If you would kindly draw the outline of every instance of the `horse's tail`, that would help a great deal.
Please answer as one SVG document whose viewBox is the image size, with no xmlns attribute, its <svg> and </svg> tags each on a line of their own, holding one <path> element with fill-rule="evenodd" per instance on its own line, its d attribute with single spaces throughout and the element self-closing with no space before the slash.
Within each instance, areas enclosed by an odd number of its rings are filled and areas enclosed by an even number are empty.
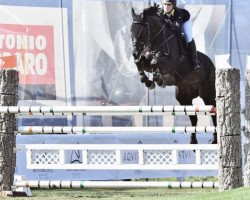
<svg viewBox="0 0 250 200">
<path fill-rule="evenodd" d="M 215 71 L 215 66 L 210 58 L 205 54 L 201 52 L 197 51 L 197 56 L 199 61 L 204 68 L 208 70 L 209 68 L 209 71 Z"/>
</svg>

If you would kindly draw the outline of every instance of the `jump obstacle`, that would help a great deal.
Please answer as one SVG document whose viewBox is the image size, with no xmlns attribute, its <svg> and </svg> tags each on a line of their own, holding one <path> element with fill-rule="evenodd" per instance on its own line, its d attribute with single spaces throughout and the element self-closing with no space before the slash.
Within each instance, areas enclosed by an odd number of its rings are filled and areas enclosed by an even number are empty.
<svg viewBox="0 0 250 200">
<path fill-rule="evenodd" d="M 222 142 L 220 142 L 220 146 L 218 151 L 219 155 L 217 158 L 221 164 L 219 164 L 219 183 L 213 184 L 213 186 L 219 186 L 220 190 L 238 187 L 242 185 L 242 174 L 238 173 L 238 175 L 230 173 L 231 174 L 225 176 L 224 169 L 229 172 L 234 170 L 235 166 L 240 172 L 241 166 L 238 161 L 242 157 L 238 155 L 235 157 L 235 150 L 239 150 L 240 143 L 239 135 L 240 131 L 236 134 L 237 140 L 232 140 L 234 141 L 233 150 L 229 149 L 227 151 L 223 150 L 224 146 L 223 138 L 225 138 L 227 142 L 227 134 L 223 135 L 221 132 L 224 128 L 223 126 L 225 125 L 224 121 L 219 121 L 228 117 L 224 115 L 229 112 L 226 110 L 231 106 L 225 107 L 225 99 L 231 99 L 226 97 L 228 93 L 224 93 L 220 90 L 218 91 L 219 97 L 219 104 L 217 104 L 217 110 L 225 110 L 222 112 L 217 112 L 214 108 L 210 107 L 205 109 L 195 109 L 187 110 L 190 108 L 186 106 L 180 108 L 179 110 L 177 107 L 157 106 L 149 106 L 144 108 L 138 107 L 134 107 L 130 109 L 127 107 L 125 108 L 129 110 L 129 112 L 122 109 L 126 109 L 121 107 L 119 108 L 115 108 L 116 111 L 112 111 L 115 112 L 119 115 L 119 114 L 124 115 L 124 113 L 127 115 L 131 115 L 131 111 L 134 115 L 135 113 L 139 114 L 143 113 L 144 114 L 154 114 L 158 115 L 160 113 L 171 113 L 171 115 L 182 114 L 186 114 L 190 113 L 195 115 L 201 111 L 202 111 L 206 114 L 217 114 L 217 118 L 219 118 L 218 122 L 218 126 L 216 129 L 219 134 L 220 134 L 218 138 L 222 138 Z M 103 110 L 99 112 L 97 107 L 96 110 L 92 110 L 92 114 L 88 114 L 87 110 L 79 110 L 79 108 L 74 108 L 72 107 L 67 110 L 63 110 L 62 108 L 56 107 L 52 108 L 47 106 L 48 107 L 34 107 L 30 106 L 25 108 L 19 107 L 13 107 L 13 105 L 8 107 L 0 107 L 1 111 L 4 115 L 23 114 L 33 115 L 35 113 L 44 115 L 45 114 L 65 114 L 67 113 L 72 114 L 74 110 L 78 113 L 85 115 L 106 115 L 104 110 L 111 108 L 100 107 L 98 108 L 105 109 Z M 161 147 L 157 146 L 157 149 L 152 150 L 153 146 L 148 149 L 144 146 L 137 145 L 136 148 L 140 156 L 139 163 L 130 167 L 133 169 L 139 169 L 139 166 L 145 166 L 147 167 L 150 166 L 148 169 L 153 166 L 155 167 L 160 163 L 154 164 L 151 163 L 147 166 L 146 166 L 145 162 L 146 161 L 145 156 L 148 158 L 148 155 L 154 154 L 153 158 L 154 157 L 158 157 L 153 153 L 144 153 L 148 151 L 154 151 L 159 152 L 161 151 L 166 153 L 167 152 L 171 152 L 172 160 L 172 164 L 176 166 L 178 162 L 176 158 L 177 151 L 178 149 L 171 150 Z M 53 149 L 49 149 L 57 152 L 53 155 L 56 155 L 56 165 L 61 167 L 65 164 L 63 161 L 63 156 L 68 147 L 67 146 L 63 146 L 54 150 L 52 146 L 48 147 Z M 30 146 L 26 145 L 27 152 L 30 156 L 27 161 L 31 161 L 30 164 L 34 164 L 34 161 L 32 161 L 32 153 L 36 152 L 35 157 L 39 155 L 39 154 L 43 155 L 44 151 L 49 151 L 43 148 L 46 146 L 39 149 L 38 145 Z M 119 162 L 119 154 L 121 154 L 122 148 L 118 146 L 116 149 L 112 149 L 102 146 L 103 150 L 112 152 L 114 158 L 113 160 L 114 164 L 109 163 L 106 165 L 114 165 L 118 167 L 121 166 Z M 89 144 L 88 149 L 81 147 L 75 147 L 80 149 L 85 157 L 83 162 L 87 165 L 83 166 L 85 167 L 89 164 L 93 166 L 94 164 L 89 163 L 89 159 L 90 155 L 88 153 L 92 151 L 98 151 L 95 146 L 91 147 Z M 46 133 L 46 127 L 38 127 L 38 129 L 29 127 L 23 127 L 17 130 L 24 130 L 30 132 L 30 133 L 35 132 L 42 132 Z M 233 158 L 237 157 L 236 165 L 231 166 L 227 161 L 228 157 Z M 62 133 L 63 127 L 56 128 L 58 127 L 53 128 L 49 127 L 50 131 L 58 132 Z M 188 127 L 184 127 L 180 130 L 189 131 L 193 130 L 202 129 L 195 127 L 190 128 Z M 202 159 L 200 156 L 196 156 L 196 164 L 202 165 Z M 226 78 L 228 70 L 226 71 L 221 71 L 218 73 L 226 73 L 221 77 Z M 138 187 L 134 181 L 130 183 L 126 183 L 134 187 Z M 210 148 L 212 146 L 212 151 L 216 151 L 218 145 L 211 146 L 210 144 Z M 80 132 L 91 132 L 90 130 L 86 130 L 86 128 L 83 130 L 80 126 Z M 209 128 L 204 128 L 203 126 L 202 130 L 215 130 L 215 127 Z M 202 149 L 197 149 L 197 155 L 201 155 Z M 196 148 L 195 145 L 190 146 L 188 145 L 184 145 L 189 147 L 192 150 Z M 41 180 L 36 182 L 38 183 L 32 185 L 38 185 L 35 187 L 40 187 Z M 45 160 L 46 166 L 50 165 L 51 161 Z M 69 180 L 68 185 L 74 185 L 75 182 Z M 233 107 L 238 109 L 237 102 L 234 102 Z M 229 128 L 228 132 L 231 138 L 235 133 L 231 133 Z M 238 86 L 236 83 L 229 86 L 233 87 Z M 226 149 L 232 147 L 232 145 L 226 145 Z M 204 183 L 200 183 L 196 185 L 200 185 L 204 188 Z M 238 115 L 230 116 L 231 118 L 238 117 Z M 226 156 L 221 156 L 221 153 L 226 153 Z M 223 108 L 220 100 L 224 101 Z M 51 182 L 45 183 L 50 187 Z M 168 129 L 159 129 L 160 132 Z M 17 186 L 20 182 L 13 183 Z M 189 184 L 190 187 L 194 187 L 195 185 Z M 231 77 L 233 71 L 229 71 Z M 162 166 L 167 166 L 165 165 L 167 164 L 163 162 Z M 102 184 L 108 184 L 108 182 L 102 182 Z M 107 111 L 110 115 L 112 110 Z M 145 128 L 142 128 L 141 131 L 145 131 Z M 229 81 L 225 78 L 224 82 Z M 176 130 L 172 131 L 173 127 L 170 132 L 175 132 Z M 62 181 L 58 181 L 58 183 L 63 183 Z M 236 145 L 235 141 L 239 141 Z M 124 146 L 123 148 L 128 148 L 128 144 L 127 147 Z M 25 183 L 24 182 L 20 183 L 20 185 Z M 74 128 L 70 128 L 74 131 Z M 108 128 L 114 128 L 113 126 Z M 93 132 L 98 130 L 92 130 Z M 233 159 L 230 159 L 231 163 Z M 27 184 L 32 182 L 26 182 Z M 178 183 L 182 186 L 182 183 Z M 139 187 L 143 187 L 143 183 L 142 185 Z M 229 111 L 234 114 L 236 113 Z M 105 131 L 110 131 L 109 129 Z M 131 131 L 130 129 L 126 131 Z M 36 165 L 32 167 L 37 167 Z M 237 123 L 237 120 L 234 121 Z M 235 128 L 233 131 L 235 132 Z M 239 178 L 241 175 L 241 179 Z M 103 149 L 108 148 L 105 150 Z M 164 169 L 166 168 L 161 167 Z M 237 90 L 232 91 L 238 91 Z M 223 93 L 223 95 L 220 94 Z M 100 145 L 97 146 L 100 147 Z M 97 168 L 98 170 L 98 165 Z M 87 183 L 89 182 L 84 182 Z M 185 183 L 183 186 L 184 187 Z"/>
<path fill-rule="evenodd" d="M 27 169 L 76 169 L 99 170 L 218 170 L 217 145 L 212 145 L 168 144 L 152 144 L 148 145 L 144 144 L 110 144 L 112 145 L 100 144 L 96 145 L 92 144 L 79 144 L 75 145 L 69 144 L 57 144 L 56 146 L 52 144 L 30 144 L 17 148 L 26 150 Z M 216 132 L 216 127 L 211 126 L 205 127 L 72 127 L 26 126 L 22 126 L 18 128 L 18 133 L 24 134 L 65 133 L 80 133 L 89 134 L 93 133 L 97 134 L 110 133 L 171 133 L 181 132 L 183 133 L 202 132 L 207 132 L 212 133 Z M 69 112 L 67 112 L 61 108 L 55 107 L 39 107 L 6 107 L 1 109 L 1 112 L 10 113 L 18 115 L 52 114 L 72 114 L 73 111 L 78 110 L 78 113 L 84 112 L 84 115 L 89 115 L 88 110 L 92 115 L 96 113 L 100 114 L 97 109 L 100 108 L 102 115 L 108 114 L 113 115 L 124 113 L 124 107 L 116 107 L 108 106 L 104 107 L 94 107 L 81 109 L 72 107 L 65 109 Z M 84 182 L 86 187 L 111 187 L 118 188 L 124 186 L 134 188 L 156 187 L 177 188 L 203 188 L 205 187 L 218 188 L 218 182 L 203 182 L 193 183 L 177 182 L 173 183 L 167 182 L 159 183 L 137 182 L 128 182 L 124 184 L 120 181 L 100 181 L 95 184 L 89 181 Z M 134 113 L 152 113 L 156 115 L 161 114 L 178 113 L 177 115 L 190 113 L 195 114 L 207 113 L 214 114 L 216 110 L 211 106 L 131 106 L 126 106 L 125 108 L 131 112 L 126 111 L 126 115 L 134 115 Z M 178 158 L 178 152 L 185 150 L 195 151 L 195 162 L 192 164 L 180 164 Z M 121 162 L 121 155 L 124 150 L 138 151 L 138 163 L 134 164 L 126 164 Z M 65 162 L 65 152 L 73 150 L 82 152 L 82 164 L 71 164 Z M 31 185 L 29 181 L 20 183 L 16 181 L 16 186 L 27 184 L 31 187 L 41 187 L 41 181 L 33 181 Z M 51 182 L 46 182 L 48 187 L 52 187 Z M 60 187 L 66 187 L 63 183 Z"/>
</svg>

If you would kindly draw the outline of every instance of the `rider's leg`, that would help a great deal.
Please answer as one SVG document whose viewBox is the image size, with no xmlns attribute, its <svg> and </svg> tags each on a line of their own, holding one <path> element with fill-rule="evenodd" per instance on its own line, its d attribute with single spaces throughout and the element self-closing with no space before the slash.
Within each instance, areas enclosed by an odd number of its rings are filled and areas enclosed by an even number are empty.
<svg viewBox="0 0 250 200">
<path fill-rule="evenodd" d="M 195 70 L 199 70 L 201 68 L 198 62 L 197 56 L 196 45 L 192 35 L 192 24 L 191 20 L 189 20 L 183 24 L 183 31 L 185 35 L 186 41 L 188 44 L 189 49 L 191 57 L 193 63 L 193 67 Z"/>
<path fill-rule="evenodd" d="M 194 71 L 195 70 L 199 70 L 200 68 L 200 66 L 198 62 L 197 56 L 196 45 L 194 40 L 192 40 L 192 41 L 188 43 L 188 46 L 190 51 L 191 57 L 193 64 Z"/>
</svg>

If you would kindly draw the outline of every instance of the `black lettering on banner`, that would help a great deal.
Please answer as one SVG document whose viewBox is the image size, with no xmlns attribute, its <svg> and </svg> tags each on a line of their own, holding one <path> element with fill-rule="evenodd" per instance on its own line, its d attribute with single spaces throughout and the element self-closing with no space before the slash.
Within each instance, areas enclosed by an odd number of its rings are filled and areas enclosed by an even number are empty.
<svg viewBox="0 0 250 200">
<path fill-rule="evenodd" d="M 81 164 L 82 162 L 80 150 L 73 150 L 71 151 L 70 160 L 71 165 L 73 163 L 77 163 Z M 79 142 L 76 143 L 79 144 Z"/>
</svg>

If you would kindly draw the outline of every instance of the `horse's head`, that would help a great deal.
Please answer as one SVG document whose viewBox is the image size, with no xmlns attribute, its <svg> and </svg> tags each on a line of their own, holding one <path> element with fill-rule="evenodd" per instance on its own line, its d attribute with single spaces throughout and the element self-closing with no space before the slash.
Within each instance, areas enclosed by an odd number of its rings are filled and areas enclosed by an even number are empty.
<svg viewBox="0 0 250 200">
<path fill-rule="evenodd" d="M 180 55 L 180 51 L 177 37 L 175 31 L 171 28 L 169 23 L 164 21 L 159 14 L 159 9 L 157 5 L 154 5 L 144 9 L 142 13 L 136 14 L 132 8 L 132 12 L 133 22 L 131 28 L 131 35 L 133 43 L 133 55 L 134 59 L 139 61 L 142 55 L 140 54 L 144 51 L 149 53 L 151 61 L 150 65 L 152 73 L 158 69 L 162 75 L 171 77 L 173 78 L 167 78 L 169 82 L 168 85 L 174 84 L 175 68 L 177 64 L 177 60 Z"/>
<path fill-rule="evenodd" d="M 147 42 L 148 38 L 148 25 L 146 21 L 145 20 L 143 13 L 137 15 L 132 7 L 132 15 L 133 21 L 131 27 L 131 35 L 133 48 L 132 53 L 134 59 L 138 59 L 140 56 Z"/>
<path fill-rule="evenodd" d="M 139 58 L 142 51 L 146 46 L 151 45 L 152 41 L 151 41 L 154 36 L 154 34 L 162 28 L 162 24 L 163 24 L 158 14 L 159 9 L 158 5 L 154 4 L 154 6 L 150 6 L 149 8 L 145 8 L 142 13 L 138 14 L 137 15 L 132 7 L 132 15 L 133 21 L 131 27 L 131 35 L 132 39 L 133 49 L 132 53 L 135 59 Z"/>
</svg>

